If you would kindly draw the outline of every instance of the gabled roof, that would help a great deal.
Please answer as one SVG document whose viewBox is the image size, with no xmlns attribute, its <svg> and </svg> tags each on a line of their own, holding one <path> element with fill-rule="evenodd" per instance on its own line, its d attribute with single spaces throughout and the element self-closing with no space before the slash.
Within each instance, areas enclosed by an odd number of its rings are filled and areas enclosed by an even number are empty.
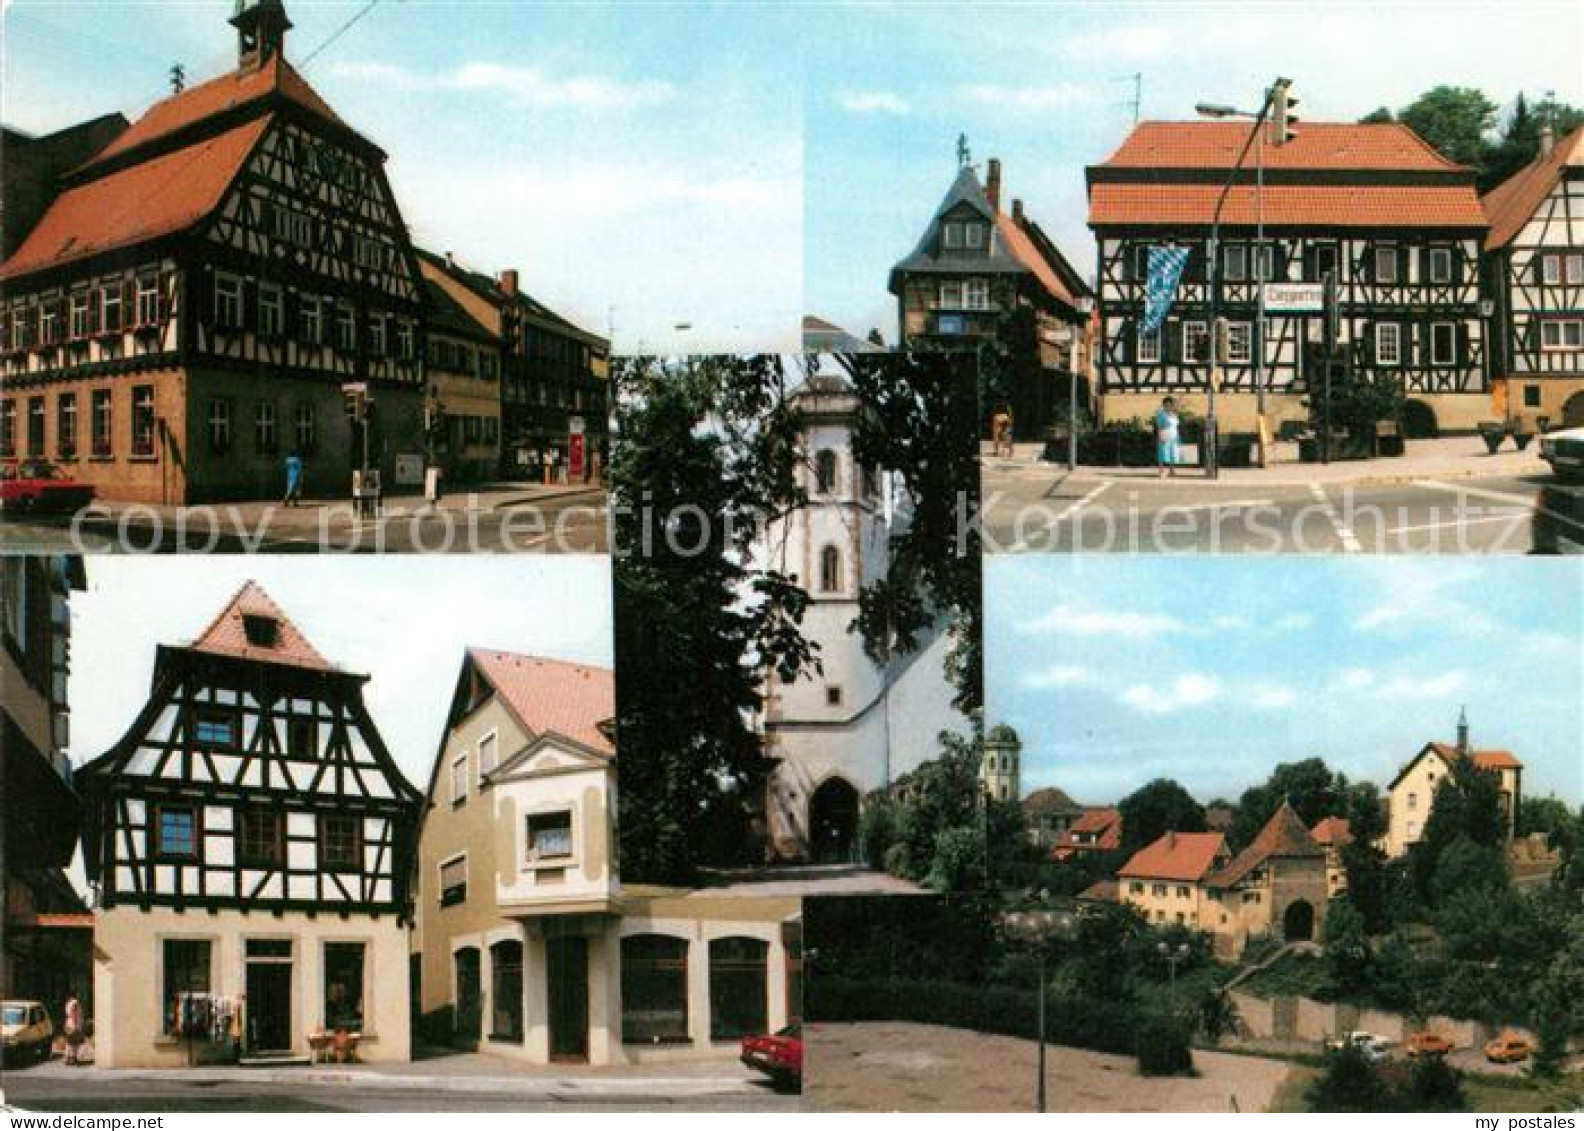
<svg viewBox="0 0 1584 1131">
<path fill-rule="evenodd" d="M 1264 165 L 1267 170 L 1404 171 L 1456 172 L 1468 169 L 1445 158 L 1403 123 L 1347 123 L 1303 122 L 1292 141 L 1264 147 Z M 1232 169 L 1249 137 L 1252 123 L 1236 121 L 1150 121 L 1138 123 L 1116 151 L 1098 168 L 1175 169 Z"/>
<path fill-rule="evenodd" d="M 1309 831 L 1316 844 L 1341 848 L 1353 842 L 1349 820 L 1343 817 L 1331 816 L 1321 820 Z"/>
<path fill-rule="evenodd" d="M 274 119 L 267 115 L 188 146 L 125 167 L 61 193 L 10 259 L 0 266 L 0 278 L 11 278 L 185 230 L 212 213 Z"/>
<path fill-rule="evenodd" d="M 216 617 L 188 647 L 190 651 L 331 672 L 340 671 L 320 655 L 306 637 L 259 584 L 249 579 L 238 591 Z M 274 644 L 268 645 L 251 642 L 247 635 L 245 617 L 265 618 L 274 622 L 276 627 Z"/>
<path fill-rule="evenodd" d="M 1388 787 L 1388 793 L 1428 754 L 1434 753 L 1450 765 L 1460 757 L 1458 745 L 1437 741 L 1427 742 L 1415 756 L 1402 766 Z M 1496 771 L 1507 769 L 1522 770 L 1522 762 L 1511 752 L 1504 749 L 1472 749 L 1470 756 L 1475 765 L 1482 769 Z"/>
<path fill-rule="evenodd" d="M 1377 227 L 1485 228 L 1487 220 L 1472 186 L 1267 184 L 1264 190 L 1264 223 L 1274 227 L 1372 228 Z M 1104 183 L 1090 185 L 1090 226 L 1210 225 L 1222 188 L 1213 184 Z M 1259 196 L 1254 185 L 1237 184 L 1222 207 L 1221 224 L 1231 227 L 1255 225 L 1259 217 Z"/>
<path fill-rule="evenodd" d="M 1168 832 L 1152 843 L 1135 853 L 1117 874 L 1122 877 L 1189 882 L 1201 882 L 1226 852 L 1225 839 L 1222 834 L 1213 832 L 1199 833 Z"/>
<path fill-rule="evenodd" d="M 817 316 L 805 315 L 802 320 L 802 339 L 804 351 L 810 353 L 832 353 L 843 354 L 884 352 L 884 347 L 868 340 L 855 335 L 845 329 Z"/>
<path fill-rule="evenodd" d="M 1515 237 L 1531 219 L 1540 205 L 1559 183 L 1566 169 L 1584 167 L 1584 126 L 1581 126 L 1555 144 L 1551 152 L 1518 171 L 1483 196 L 1481 202 L 1490 225 L 1487 247 L 1502 248 Z"/>
<path fill-rule="evenodd" d="M 1049 240 L 1025 217 L 1022 221 L 1000 212 L 990 201 L 971 166 L 961 166 L 954 181 L 934 213 L 915 249 L 891 269 L 890 282 L 891 293 L 898 293 L 901 275 L 912 272 L 959 271 L 965 274 L 1029 274 L 1056 300 L 1076 310 L 1076 289 L 1073 284 L 1078 278 Z M 947 215 L 968 208 L 990 224 L 990 245 L 986 251 L 944 248 L 938 232 Z"/>
<path fill-rule="evenodd" d="M 1275 858 L 1322 857 L 1325 851 L 1314 839 L 1290 803 L 1284 801 L 1251 843 L 1228 864 L 1207 880 L 1210 887 L 1231 888 L 1254 870 Z"/>
<path fill-rule="evenodd" d="M 214 116 L 277 94 L 291 102 L 334 124 L 346 126 L 330 107 L 282 56 L 276 55 L 256 69 L 239 69 L 188 89 L 154 104 L 133 124 L 82 168 L 87 171 L 114 158 L 190 128 Z"/>
<path fill-rule="evenodd" d="M 581 327 L 554 311 L 525 291 L 519 290 L 512 294 L 503 289 L 498 281 L 486 274 L 464 267 L 448 254 L 443 256 L 422 248 L 414 248 L 419 257 L 497 308 L 513 305 L 555 328 L 598 348 L 609 348 L 609 340 Z"/>
<path fill-rule="evenodd" d="M 425 301 L 428 307 L 430 330 L 452 335 L 495 344 L 499 344 L 499 338 L 490 328 L 481 323 L 457 301 L 446 289 L 427 274 L 423 274 L 422 279 Z"/>
<path fill-rule="evenodd" d="M 1055 787 L 1046 787 L 1029 793 L 1020 803 L 1025 812 L 1058 812 L 1081 811 L 1087 816 L 1087 812 L 1062 790 Z"/>
<path fill-rule="evenodd" d="M 490 684 L 530 737 L 557 734 L 606 757 L 614 757 L 616 750 L 606 730 L 615 713 L 613 673 L 610 669 L 501 651 L 469 648 L 468 659 Z"/>
</svg>

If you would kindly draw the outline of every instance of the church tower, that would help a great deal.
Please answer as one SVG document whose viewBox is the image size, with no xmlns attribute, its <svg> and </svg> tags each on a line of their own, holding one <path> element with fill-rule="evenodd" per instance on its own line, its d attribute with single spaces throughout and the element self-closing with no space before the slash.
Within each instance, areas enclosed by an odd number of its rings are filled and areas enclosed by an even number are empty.
<svg viewBox="0 0 1584 1131">
<path fill-rule="evenodd" d="M 292 26 L 284 7 L 283 0 L 237 0 L 233 16 L 229 22 L 238 29 L 238 68 L 244 72 L 256 71 L 275 58 L 283 56 L 285 34 Z"/>
<path fill-rule="evenodd" d="M 1020 776 L 1021 741 L 1013 728 L 1004 724 L 999 724 L 991 729 L 985 741 L 980 776 L 983 791 L 993 800 L 1003 802 L 1017 802 L 1021 797 Z"/>
</svg>

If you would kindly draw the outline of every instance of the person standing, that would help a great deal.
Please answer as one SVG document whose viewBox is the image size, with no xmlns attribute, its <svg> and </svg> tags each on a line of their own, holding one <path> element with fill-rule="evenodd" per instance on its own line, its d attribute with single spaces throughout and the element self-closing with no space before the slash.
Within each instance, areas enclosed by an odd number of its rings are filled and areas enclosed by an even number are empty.
<svg viewBox="0 0 1584 1131">
<path fill-rule="evenodd" d="M 1003 403 L 992 417 L 993 455 L 997 457 L 1004 455 L 1010 458 L 1013 454 L 1012 432 L 1013 420 L 1009 406 Z"/>
<path fill-rule="evenodd" d="M 286 490 L 283 505 L 287 507 L 296 507 L 300 505 L 302 486 L 303 463 L 300 454 L 294 449 L 285 459 Z"/>
<path fill-rule="evenodd" d="M 63 1009 L 63 1033 L 66 1046 L 65 1061 L 67 1065 L 80 1065 L 79 1051 L 84 1039 L 81 1004 L 73 989 L 68 988 Z"/>
<path fill-rule="evenodd" d="M 1175 467 L 1179 461 L 1180 422 L 1174 398 L 1168 396 L 1164 400 L 1154 419 L 1157 447 L 1157 457 L 1160 477 L 1175 476 Z"/>
</svg>

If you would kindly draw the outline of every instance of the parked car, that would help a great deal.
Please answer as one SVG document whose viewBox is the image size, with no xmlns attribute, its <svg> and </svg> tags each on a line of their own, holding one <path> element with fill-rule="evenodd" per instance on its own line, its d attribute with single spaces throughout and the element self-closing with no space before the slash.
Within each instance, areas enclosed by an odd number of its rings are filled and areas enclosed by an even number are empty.
<svg viewBox="0 0 1584 1131">
<path fill-rule="evenodd" d="M 1528 1059 L 1534 1051 L 1534 1046 L 1526 1037 L 1508 1030 L 1486 1044 L 1484 1048 L 1485 1058 L 1493 1063 L 1504 1064 L 1519 1063 Z"/>
<path fill-rule="evenodd" d="M 1335 1051 L 1350 1047 L 1359 1049 L 1368 1060 L 1377 1062 L 1388 1059 L 1390 1055 L 1390 1042 L 1367 1031 L 1348 1031 L 1340 1037 L 1326 1042 L 1327 1048 Z"/>
<path fill-rule="evenodd" d="M 0 1003 L 0 1061 L 7 1063 L 48 1060 L 51 1054 L 54 1035 L 54 1025 L 45 1006 L 37 1001 L 6 1000 Z"/>
<path fill-rule="evenodd" d="M 752 1036 L 743 1039 L 740 1060 L 746 1065 L 767 1075 L 778 1090 L 797 1091 L 801 1089 L 803 1050 L 800 1025 L 794 1024 L 767 1036 Z"/>
<path fill-rule="evenodd" d="M 12 460 L 0 463 L 0 512 L 39 512 L 72 513 L 93 501 L 94 487 L 73 480 L 53 464 L 40 460 Z"/>
<path fill-rule="evenodd" d="M 1541 554 L 1584 554 L 1584 481 L 1573 483 L 1558 482 L 1543 484 L 1535 507 L 1531 524 L 1532 553 Z"/>
<path fill-rule="evenodd" d="M 1540 455 L 1551 467 L 1559 480 L 1570 481 L 1584 479 L 1584 426 L 1546 433 L 1540 440 Z"/>
<path fill-rule="evenodd" d="M 1444 1057 L 1453 1049 L 1452 1042 L 1437 1033 L 1421 1030 L 1410 1035 L 1405 1043 L 1405 1051 L 1410 1058 L 1428 1057 Z"/>
</svg>

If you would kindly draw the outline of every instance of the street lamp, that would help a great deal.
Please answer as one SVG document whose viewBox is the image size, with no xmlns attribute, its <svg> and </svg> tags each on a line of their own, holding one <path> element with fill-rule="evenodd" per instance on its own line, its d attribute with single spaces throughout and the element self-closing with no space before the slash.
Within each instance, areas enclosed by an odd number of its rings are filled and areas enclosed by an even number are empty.
<svg viewBox="0 0 1584 1131">
<path fill-rule="evenodd" d="M 1075 913 L 1067 910 L 1055 911 L 1043 909 L 1008 913 L 1002 916 L 1001 925 L 1006 937 L 1033 947 L 1038 960 L 1037 1015 L 1038 1046 L 1035 1108 L 1038 1113 L 1046 1112 L 1046 1032 L 1047 962 L 1049 945 L 1053 941 L 1071 941 L 1077 937 L 1078 926 Z"/>
<path fill-rule="evenodd" d="M 1176 970 L 1179 963 L 1186 960 L 1192 953 L 1191 947 L 1186 943 L 1181 943 L 1173 947 L 1163 940 L 1157 944 L 1157 950 L 1166 960 L 1169 970 L 1169 994 L 1174 1006 L 1176 1001 L 1176 993 L 1175 986 Z"/>
<path fill-rule="evenodd" d="M 1211 379 L 1207 425 L 1209 452 L 1208 466 L 1212 477 L 1218 477 L 1217 438 L 1215 408 L 1219 366 L 1226 358 L 1218 356 L 1221 335 L 1215 331 L 1219 307 L 1219 225 L 1226 201 L 1251 147 L 1256 150 L 1256 250 L 1254 260 L 1256 279 L 1256 320 L 1253 334 L 1254 380 L 1260 426 L 1257 439 L 1259 467 L 1267 465 L 1265 376 L 1264 369 L 1266 300 L 1266 281 L 1274 266 L 1274 257 L 1265 246 L 1263 180 L 1264 125 L 1273 114 L 1277 135 L 1273 140 L 1278 146 L 1295 134 L 1289 123 L 1297 119 L 1288 109 L 1298 103 L 1289 93 L 1290 80 L 1278 77 L 1266 92 L 1261 108 L 1255 113 L 1224 104 L 1200 102 L 1194 108 L 1201 116 L 1214 119 L 1249 119 L 1254 124 L 1218 198 L 1213 217 L 1207 257 L 1207 279 L 1210 289 L 1212 340 Z"/>
</svg>

